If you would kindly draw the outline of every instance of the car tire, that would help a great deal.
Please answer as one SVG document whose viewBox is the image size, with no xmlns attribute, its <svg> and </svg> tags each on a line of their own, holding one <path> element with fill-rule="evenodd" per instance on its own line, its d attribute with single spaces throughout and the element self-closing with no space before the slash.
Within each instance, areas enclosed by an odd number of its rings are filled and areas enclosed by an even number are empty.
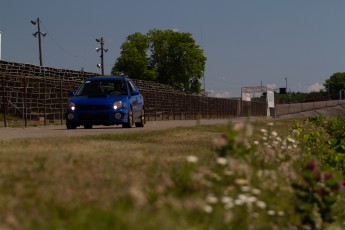
<svg viewBox="0 0 345 230">
<path fill-rule="evenodd" d="M 83 128 L 88 129 L 92 129 L 93 125 L 88 124 L 83 126 L 85 127 Z"/>
<path fill-rule="evenodd" d="M 141 112 L 140 118 L 140 122 L 136 122 L 135 125 L 137 127 L 144 127 L 145 121 L 145 112 L 144 107 Z"/>
<path fill-rule="evenodd" d="M 125 128 L 132 128 L 133 122 L 133 112 L 131 107 L 128 112 L 128 117 L 127 122 L 122 124 L 122 127 Z"/>
<path fill-rule="evenodd" d="M 73 124 L 66 124 L 67 129 L 76 129 L 77 126 Z"/>
</svg>

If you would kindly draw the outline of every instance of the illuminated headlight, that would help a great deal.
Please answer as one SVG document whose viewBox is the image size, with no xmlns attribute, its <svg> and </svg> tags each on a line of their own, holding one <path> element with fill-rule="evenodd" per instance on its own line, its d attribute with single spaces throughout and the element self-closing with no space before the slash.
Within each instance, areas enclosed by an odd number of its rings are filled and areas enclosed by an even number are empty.
<svg viewBox="0 0 345 230">
<path fill-rule="evenodd" d="M 115 110 L 118 109 L 122 108 L 123 104 L 122 106 L 122 101 L 117 101 L 113 103 L 113 107 Z"/>
<path fill-rule="evenodd" d="M 73 112 L 75 109 L 76 108 L 74 103 L 72 102 L 71 101 L 68 105 L 68 109 L 72 110 Z"/>
</svg>

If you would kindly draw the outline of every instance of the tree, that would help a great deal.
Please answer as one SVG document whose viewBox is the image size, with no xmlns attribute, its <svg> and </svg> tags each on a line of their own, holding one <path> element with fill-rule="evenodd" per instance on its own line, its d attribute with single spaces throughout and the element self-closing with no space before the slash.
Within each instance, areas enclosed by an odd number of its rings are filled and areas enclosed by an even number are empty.
<svg viewBox="0 0 345 230">
<path fill-rule="evenodd" d="M 203 54 L 203 52 L 189 33 L 176 32 L 171 30 L 167 30 L 163 31 L 154 29 L 149 31 L 146 35 L 136 33 L 128 36 L 125 42 L 121 47 L 121 56 L 116 61 L 111 74 L 122 72 L 134 79 L 154 80 L 160 83 L 167 84 L 179 90 L 187 92 L 199 92 L 201 87 L 201 82 L 205 69 L 206 58 Z"/>
<path fill-rule="evenodd" d="M 149 61 L 146 55 L 148 48 L 148 41 L 147 36 L 143 35 L 139 33 L 136 33 L 128 36 L 126 42 L 123 43 L 121 47 L 121 56 L 117 59 L 115 64 L 112 70 L 112 74 L 124 73 L 129 76 L 137 79 L 148 80 L 156 80 L 156 73 L 146 68 L 149 66 Z"/>
<path fill-rule="evenodd" d="M 339 99 L 339 93 L 340 91 L 345 89 L 345 72 L 336 72 L 338 73 L 334 73 L 330 78 L 326 80 L 324 85 L 331 99 L 335 100 Z"/>
</svg>

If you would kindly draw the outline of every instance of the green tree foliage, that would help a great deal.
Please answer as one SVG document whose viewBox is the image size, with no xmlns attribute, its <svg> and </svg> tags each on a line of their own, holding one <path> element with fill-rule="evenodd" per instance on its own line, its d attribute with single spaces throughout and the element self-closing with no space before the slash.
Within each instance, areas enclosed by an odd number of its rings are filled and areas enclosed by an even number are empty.
<svg viewBox="0 0 345 230">
<path fill-rule="evenodd" d="M 327 90 L 328 91 L 331 98 L 332 99 L 339 99 L 339 92 L 344 89 L 345 89 L 345 72 L 336 72 L 338 73 L 334 73 L 329 79 L 327 79 L 324 85 Z"/>
<path fill-rule="evenodd" d="M 155 80 L 157 76 L 155 72 L 148 69 L 149 61 L 146 55 L 148 48 L 148 37 L 139 33 L 135 33 L 128 36 L 126 42 L 123 43 L 121 47 L 121 55 L 116 61 L 115 65 L 112 70 L 112 74 L 124 73 L 127 75 L 136 79 L 149 80 Z"/>
<path fill-rule="evenodd" d="M 136 33 L 129 35 L 121 47 L 121 55 L 116 61 L 111 74 L 123 73 L 134 79 L 151 80 L 170 85 L 179 90 L 187 92 L 199 92 L 201 87 L 200 81 L 204 73 L 206 58 L 203 54 L 202 49 L 198 46 L 190 33 L 177 32 L 170 30 L 163 31 L 154 29 L 149 31 L 146 35 L 140 33 Z"/>
</svg>

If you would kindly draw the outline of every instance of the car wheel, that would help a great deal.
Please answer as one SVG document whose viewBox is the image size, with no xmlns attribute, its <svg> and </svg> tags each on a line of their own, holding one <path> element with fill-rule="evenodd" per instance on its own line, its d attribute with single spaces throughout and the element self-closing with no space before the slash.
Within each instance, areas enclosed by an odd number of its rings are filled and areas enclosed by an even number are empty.
<svg viewBox="0 0 345 230">
<path fill-rule="evenodd" d="M 85 127 L 83 128 L 88 129 L 92 129 L 93 125 L 88 124 L 83 126 Z"/>
<path fill-rule="evenodd" d="M 133 124 L 133 115 L 132 108 L 130 108 L 128 112 L 128 116 L 127 123 L 123 123 L 122 126 L 124 128 L 131 128 Z"/>
<path fill-rule="evenodd" d="M 76 129 L 76 125 L 72 124 L 66 124 L 67 129 Z"/>
<path fill-rule="evenodd" d="M 145 114 L 144 107 L 141 112 L 140 121 L 141 122 L 136 122 L 135 125 L 137 127 L 144 127 L 145 121 Z"/>
</svg>

